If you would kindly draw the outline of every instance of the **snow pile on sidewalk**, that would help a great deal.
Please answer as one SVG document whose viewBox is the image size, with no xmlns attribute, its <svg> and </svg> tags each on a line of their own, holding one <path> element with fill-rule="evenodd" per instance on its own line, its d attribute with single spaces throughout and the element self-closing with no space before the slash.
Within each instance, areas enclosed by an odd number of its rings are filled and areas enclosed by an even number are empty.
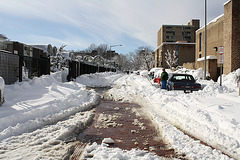
<svg viewBox="0 0 240 160">
<path fill-rule="evenodd" d="M 77 82 L 90 87 L 109 87 L 113 85 L 115 81 L 124 75 L 123 73 L 115 74 L 117 73 L 111 72 L 104 72 L 102 73 L 88 74 L 82 75 L 76 78 L 76 82 Z"/>
<path fill-rule="evenodd" d="M 5 103 L 2 105 L 0 113 L 0 140 L 1 140 L 10 136 L 20 134 L 29 130 L 35 129 L 45 125 L 53 123 L 78 112 L 85 109 L 89 106 L 96 101 L 96 94 L 92 91 L 87 91 L 85 86 L 78 83 L 71 82 L 67 83 L 60 83 L 53 78 L 53 76 L 43 76 L 40 78 L 35 78 L 29 82 L 25 82 L 17 83 L 13 85 L 7 85 L 5 91 Z"/>
<path fill-rule="evenodd" d="M 188 158 L 199 159 L 228 159 L 226 155 L 222 154 L 221 151 L 236 159 L 240 159 L 240 112 L 239 108 L 240 104 L 240 99 L 237 84 L 231 82 L 236 82 L 239 75 L 239 70 L 224 77 L 222 88 L 218 83 L 211 81 L 199 80 L 199 82 L 204 85 L 202 90 L 191 94 L 185 94 L 181 91 L 168 91 L 157 88 L 152 85 L 147 78 L 136 75 L 125 76 L 116 81 L 114 87 L 107 92 L 108 97 L 117 100 L 128 101 L 137 103 L 145 107 L 146 112 L 148 112 L 160 127 L 164 129 L 163 135 L 168 142 L 178 151 L 186 154 Z M 205 146 L 185 135 L 179 130 L 175 128 L 178 128 L 185 132 L 194 136 L 214 147 L 219 150 L 213 150 L 209 147 Z"/>
<path fill-rule="evenodd" d="M 85 111 L 90 109 L 98 102 L 99 98 L 95 91 L 86 89 L 86 86 L 75 82 L 67 82 L 63 83 L 58 81 L 58 80 L 62 81 L 62 73 L 54 73 L 56 74 L 43 76 L 42 77 L 27 81 L 5 86 L 5 101 L 0 108 L 0 159 L 47 159 L 45 158 L 62 159 L 63 155 L 69 152 L 66 145 L 64 145 L 64 140 L 77 131 L 83 129 L 92 118 L 92 114 L 90 111 L 86 112 Z"/>
</svg>

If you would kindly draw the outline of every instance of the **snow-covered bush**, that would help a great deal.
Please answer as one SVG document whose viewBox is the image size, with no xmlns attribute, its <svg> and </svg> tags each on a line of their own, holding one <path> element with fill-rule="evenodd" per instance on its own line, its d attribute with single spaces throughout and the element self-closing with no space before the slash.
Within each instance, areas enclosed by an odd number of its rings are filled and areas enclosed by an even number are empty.
<svg viewBox="0 0 240 160">
<path fill-rule="evenodd" d="M 1 76 L 0 79 L 0 107 L 1 105 L 4 101 L 4 87 L 5 83 L 3 78 Z"/>
</svg>

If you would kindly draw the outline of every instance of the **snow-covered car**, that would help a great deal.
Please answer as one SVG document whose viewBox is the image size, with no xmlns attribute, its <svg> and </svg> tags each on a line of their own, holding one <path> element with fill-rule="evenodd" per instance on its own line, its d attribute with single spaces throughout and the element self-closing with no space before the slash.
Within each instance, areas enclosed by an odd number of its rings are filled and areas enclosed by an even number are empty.
<svg viewBox="0 0 240 160">
<path fill-rule="evenodd" d="M 154 79 L 154 76 L 156 72 L 163 69 L 164 68 L 152 68 L 148 73 L 149 77 L 152 79 Z"/>
<path fill-rule="evenodd" d="M 200 90 L 201 88 L 201 84 L 197 83 L 196 82 L 193 76 L 188 74 L 172 74 L 168 80 L 167 85 L 167 90 L 182 90 L 186 93 L 187 93 Z"/>
<path fill-rule="evenodd" d="M 153 79 L 154 83 L 158 83 L 159 85 L 161 82 L 161 77 L 157 77 Z"/>
<path fill-rule="evenodd" d="M 141 72 L 140 70 L 140 75 L 142 76 L 146 76 L 144 77 L 148 76 L 148 71 L 146 70 L 142 70 Z"/>
<path fill-rule="evenodd" d="M 133 71 L 134 74 L 139 75 L 141 74 L 139 73 L 143 70 L 136 70 L 138 71 Z"/>
</svg>

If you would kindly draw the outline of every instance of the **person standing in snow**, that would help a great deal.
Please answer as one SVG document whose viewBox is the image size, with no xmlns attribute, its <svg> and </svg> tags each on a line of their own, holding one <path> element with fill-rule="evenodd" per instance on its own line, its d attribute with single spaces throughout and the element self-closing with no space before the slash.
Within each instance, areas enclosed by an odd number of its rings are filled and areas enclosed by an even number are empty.
<svg viewBox="0 0 240 160">
<path fill-rule="evenodd" d="M 166 89 L 166 86 L 168 78 L 168 74 L 163 67 L 161 75 L 161 87 L 162 89 Z"/>
</svg>

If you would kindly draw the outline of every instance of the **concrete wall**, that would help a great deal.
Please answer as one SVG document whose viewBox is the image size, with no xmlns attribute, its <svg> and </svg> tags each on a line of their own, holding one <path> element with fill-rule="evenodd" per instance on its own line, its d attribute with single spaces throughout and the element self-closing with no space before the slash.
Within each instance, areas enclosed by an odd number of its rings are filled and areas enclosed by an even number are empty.
<svg viewBox="0 0 240 160">
<path fill-rule="evenodd" d="M 223 46 L 223 29 L 224 15 L 217 20 L 217 21 L 210 23 L 207 27 L 207 56 L 212 55 L 218 56 L 218 51 L 214 50 L 214 46 L 215 47 Z M 205 56 L 205 28 L 203 27 L 196 32 L 196 45 L 195 60 L 197 63 L 197 59 Z M 202 38 L 201 39 L 201 43 L 200 40 L 200 34 Z M 201 45 L 201 50 L 200 47 L 200 43 Z"/>
<path fill-rule="evenodd" d="M 195 62 L 191 62 L 193 63 L 185 63 L 183 64 L 183 68 L 190 69 L 195 69 Z"/>
</svg>

